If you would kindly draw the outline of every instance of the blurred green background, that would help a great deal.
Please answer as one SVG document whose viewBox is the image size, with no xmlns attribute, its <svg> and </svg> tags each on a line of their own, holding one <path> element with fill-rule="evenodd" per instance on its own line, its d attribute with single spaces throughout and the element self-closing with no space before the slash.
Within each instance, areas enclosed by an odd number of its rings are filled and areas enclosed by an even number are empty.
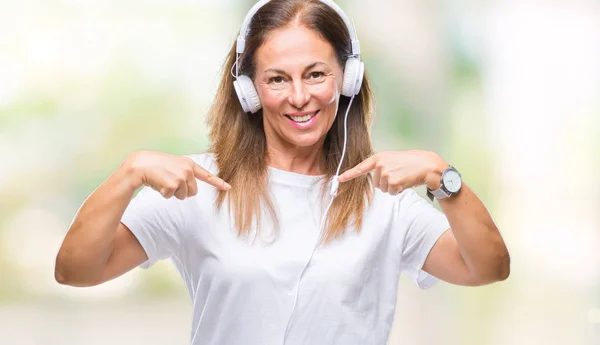
<svg viewBox="0 0 600 345">
<path fill-rule="evenodd" d="M 429 149 L 439 153 L 460 170 L 464 178 L 491 210 L 512 253 L 512 276 L 505 282 L 474 289 L 441 283 L 431 290 L 421 291 L 401 277 L 397 311 L 390 344 L 410 344 L 600 344 L 600 80 L 600 3 L 596 1 L 415 1 L 349 0 L 338 2 L 355 21 L 367 70 L 376 94 L 377 107 L 373 137 L 376 150 Z M 88 195 L 135 149 L 154 149 L 176 154 L 202 153 L 208 145 L 204 118 L 216 89 L 220 66 L 252 1 L 199 0 L 195 1 L 0 0 L 0 344 L 188 344 L 191 324 L 191 303 L 181 281 L 170 262 L 161 262 L 146 272 L 138 269 L 102 286 L 82 289 L 57 285 L 53 276 L 54 258 L 75 213 Z"/>
</svg>

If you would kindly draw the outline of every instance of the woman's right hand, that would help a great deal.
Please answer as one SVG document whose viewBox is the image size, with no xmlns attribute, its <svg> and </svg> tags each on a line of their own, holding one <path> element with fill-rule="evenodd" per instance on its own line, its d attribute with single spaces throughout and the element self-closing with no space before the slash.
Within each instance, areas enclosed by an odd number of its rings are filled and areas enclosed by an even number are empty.
<svg viewBox="0 0 600 345">
<path fill-rule="evenodd" d="M 173 196 L 181 200 L 196 195 L 198 190 L 196 179 L 200 180 L 222 190 L 228 190 L 232 187 L 221 179 L 203 168 L 188 157 L 170 154 L 154 151 L 137 151 L 128 156 L 125 162 L 132 172 L 135 177 L 135 188 L 139 187 L 143 185 L 148 186 L 160 193 L 164 198 L 170 198 Z"/>
</svg>

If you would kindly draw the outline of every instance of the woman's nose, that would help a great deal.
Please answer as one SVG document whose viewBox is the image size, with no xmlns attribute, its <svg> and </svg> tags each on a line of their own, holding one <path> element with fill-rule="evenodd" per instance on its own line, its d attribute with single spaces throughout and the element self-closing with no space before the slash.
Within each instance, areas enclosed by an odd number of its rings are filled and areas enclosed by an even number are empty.
<svg viewBox="0 0 600 345">
<path fill-rule="evenodd" d="M 310 99 L 310 94 L 305 88 L 305 84 L 300 81 L 295 81 L 293 84 L 292 91 L 289 97 L 289 101 L 295 108 L 300 109 L 304 107 L 308 103 Z"/>
</svg>

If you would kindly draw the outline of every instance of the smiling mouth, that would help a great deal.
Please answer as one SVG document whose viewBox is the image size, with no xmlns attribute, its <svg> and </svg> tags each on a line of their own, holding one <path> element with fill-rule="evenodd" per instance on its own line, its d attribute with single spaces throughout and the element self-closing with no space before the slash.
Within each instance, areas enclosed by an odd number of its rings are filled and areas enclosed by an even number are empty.
<svg viewBox="0 0 600 345">
<path fill-rule="evenodd" d="M 311 113 L 307 113 L 302 115 L 284 115 L 287 117 L 291 120 L 298 123 L 302 123 L 307 122 L 319 113 L 320 109 L 316 111 Z"/>
</svg>

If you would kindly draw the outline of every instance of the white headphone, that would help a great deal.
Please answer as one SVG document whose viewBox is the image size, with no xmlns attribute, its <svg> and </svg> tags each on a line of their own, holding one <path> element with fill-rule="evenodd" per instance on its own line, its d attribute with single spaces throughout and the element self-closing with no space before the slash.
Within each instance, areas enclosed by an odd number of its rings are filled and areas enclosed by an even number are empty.
<svg viewBox="0 0 600 345">
<path fill-rule="evenodd" d="M 249 26 L 252 19 L 258 10 L 270 0 L 261 0 L 254 5 L 250 10 L 243 21 L 237 41 L 236 46 L 235 78 L 234 85 L 235 90 L 244 112 L 256 113 L 262 107 L 256 90 L 250 77 L 245 75 L 239 75 L 239 66 L 238 62 L 245 49 L 246 39 L 249 33 Z M 353 97 L 359 93 L 362 84 L 364 73 L 364 64 L 360 59 L 360 45 L 354 28 L 351 24 L 349 19 L 337 4 L 330 0 L 321 0 L 319 1 L 329 6 L 337 12 L 344 22 L 346 26 L 351 39 L 351 46 L 352 54 L 347 60 L 345 65 L 342 90 L 341 94 L 348 97 Z"/>
</svg>

